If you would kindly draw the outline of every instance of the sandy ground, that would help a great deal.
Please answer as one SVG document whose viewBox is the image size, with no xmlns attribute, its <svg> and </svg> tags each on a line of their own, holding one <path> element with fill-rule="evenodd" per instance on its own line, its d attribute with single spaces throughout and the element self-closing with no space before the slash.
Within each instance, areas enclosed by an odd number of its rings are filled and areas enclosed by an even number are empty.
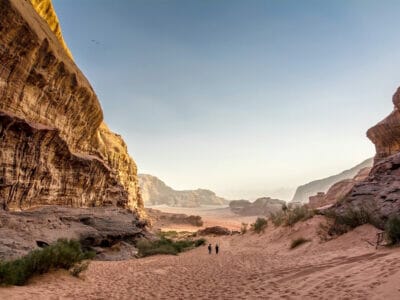
<svg viewBox="0 0 400 300">
<path fill-rule="evenodd" d="M 319 224 L 323 220 L 319 216 L 290 228 L 274 228 L 270 226 L 264 234 L 250 233 L 219 238 L 208 238 L 211 243 L 219 243 L 221 247 L 220 255 L 208 254 L 205 246 L 176 256 L 156 256 L 140 259 L 116 262 L 92 262 L 82 279 L 74 278 L 62 271 L 34 278 L 28 286 L 0 288 L 0 299 L 400 299 L 400 248 L 389 249 L 383 248 L 377 250 L 369 243 L 375 240 L 376 229 L 367 224 L 334 240 L 321 243 L 318 238 Z M 313 240 L 293 250 L 289 250 L 290 241 L 301 236 Z"/>
</svg>

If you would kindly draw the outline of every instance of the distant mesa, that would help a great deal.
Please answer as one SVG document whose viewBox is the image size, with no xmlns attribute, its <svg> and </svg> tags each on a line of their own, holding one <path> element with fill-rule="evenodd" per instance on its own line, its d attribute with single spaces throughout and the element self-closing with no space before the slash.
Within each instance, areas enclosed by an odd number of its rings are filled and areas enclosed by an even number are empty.
<svg viewBox="0 0 400 300">
<path fill-rule="evenodd" d="M 372 167 L 373 163 L 373 158 L 370 158 L 350 169 L 342 172 L 342 173 L 335 175 L 322 179 L 316 180 L 306 184 L 298 187 L 292 200 L 294 202 L 308 203 L 310 197 L 315 195 L 318 193 L 326 193 L 331 187 L 333 185 L 343 180 L 352 179 L 363 169 Z"/>
<path fill-rule="evenodd" d="M 139 174 L 139 184 L 143 201 L 146 206 L 157 205 L 165 205 L 179 207 L 199 207 L 203 205 L 227 205 L 230 201 L 218 196 L 213 192 L 205 189 L 189 190 L 178 191 L 171 188 L 158 178 L 154 176 L 146 174 Z"/>
<path fill-rule="evenodd" d="M 237 200 L 231 201 L 229 205 L 232 212 L 242 216 L 265 216 L 282 210 L 282 208 L 286 203 L 284 200 L 273 199 L 269 197 L 264 197 L 260 198 L 253 202 L 246 200 Z"/>
</svg>

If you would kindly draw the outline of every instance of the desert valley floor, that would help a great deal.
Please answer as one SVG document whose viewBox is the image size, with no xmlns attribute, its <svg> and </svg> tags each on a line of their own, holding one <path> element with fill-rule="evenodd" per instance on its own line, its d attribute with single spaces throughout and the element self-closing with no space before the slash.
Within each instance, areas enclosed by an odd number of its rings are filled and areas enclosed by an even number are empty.
<svg viewBox="0 0 400 300">
<path fill-rule="evenodd" d="M 249 232 L 244 235 L 207 238 L 210 243 L 219 243 L 221 247 L 220 255 L 208 254 L 206 246 L 175 256 L 167 256 L 163 255 L 117 262 L 93 261 L 80 278 L 71 277 L 67 272 L 58 271 L 34 278 L 27 286 L 0 288 L 0 299 L 400 299 L 400 249 L 380 247 L 377 251 L 373 245 L 377 230 L 371 226 L 365 225 L 333 240 L 321 242 L 319 237 L 320 223 L 325 221 L 322 217 L 315 217 L 307 221 L 296 224 L 293 228 L 269 226 L 265 233 L 259 235 Z M 289 250 L 290 242 L 299 236 L 312 240 L 293 250 Z"/>
</svg>

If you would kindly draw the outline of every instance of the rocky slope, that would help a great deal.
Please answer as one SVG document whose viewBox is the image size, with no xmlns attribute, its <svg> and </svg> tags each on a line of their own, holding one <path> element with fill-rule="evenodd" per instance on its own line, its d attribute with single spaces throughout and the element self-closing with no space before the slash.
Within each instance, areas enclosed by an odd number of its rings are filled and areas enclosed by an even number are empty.
<svg viewBox="0 0 400 300">
<path fill-rule="evenodd" d="M 141 194 L 145 205 L 159 205 L 163 204 L 171 206 L 192 207 L 197 207 L 203 205 L 220 205 L 227 204 L 228 201 L 218 196 L 213 192 L 205 189 L 189 190 L 179 191 L 175 190 L 168 186 L 162 181 L 155 176 L 144 174 L 139 174 L 139 182 L 141 190 Z"/>
<path fill-rule="evenodd" d="M 137 239 L 150 236 L 144 228 L 147 223 L 138 218 L 137 214 L 131 213 L 123 209 L 113 207 L 85 208 L 76 208 L 72 209 L 58 206 L 47 206 L 32 210 L 20 212 L 5 212 L 0 210 L 0 261 L 19 257 L 38 247 L 38 242 L 44 242 L 48 244 L 55 242 L 60 238 L 75 239 L 81 242 L 84 247 L 91 248 L 97 252 L 99 259 L 114 260 L 132 258 L 136 252 L 134 245 Z M 115 251 L 118 249 L 122 251 Z"/>
<path fill-rule="evenodd" d="M 231 210 L 235 213 L 242 216 L 268 216 L 272 213 L 275 213 L 282 210 L 282 206 L 286 204 L 284 200 L 272 199 L 268 197 L 263 197 L 265 198 L 260 198 L 253 202 L 246 200 L 237 200 L 231 201 L 229 205 Z"/>
<path fill-rule="evenodd" d="M 368 130 L 367 135 L 376 146 L 376 154 L 374 164 L 369 176 L 364 180 L 356 184 L 342 201 L 336 205 L 334 209 L 340 213 L 346 211 L 348 206 L 357 207 L 363 207 L 372 211 L 374 216 L 378 218 L 382 227 L 390 215 L 400 215 L 400 115 L 399 111 L 400 107 L 400 89 L 398 89 L 393 97 L 394 110 L 389 116 L 375 126 Z"/>
<path fill-rule="evenodd" d="M 292 200 L 292 202 L 298 202 L 307 203 L 310 197 L 320 192 L 327 192 L 330 187 L 334 184 L 340 181 L 348 179 L 352 179 L 362 169 L 367 167 L 371 167 L 373 163 L 373 158 L 366 160 L 358 165 L 354 167 L 339 174 L 335 175 L 322 179 L 314 181 L 298 187 Z"/>
<path fill-rule="evenodd" d="M 22 209 L 45 204 L 55 204 L 79 207 L 101 206 L 110 204 L 142 212 L 143 205 L 139 191 L 136 166 L 128 154 L 126 145 L 120 136 L 111 132 L 103 122 L 103 114 L 97 97 L 91 86 L 74 62 L 62 38 L 56 15 L 49 0 L 32 0 L 32 2 L 16 0 L 0 0 L 0 149 L 0 203 L 4 209 Z"/>
<path fill-rule="evenodd" d="M 317 208 L 325 206 L 334 204 L 344 198 L 351 190 L 356 184 L 366 179 L 371 171 L 371 167 L 367 167 L 360 170 L 354 178 L 350 179 L 346 179 L 338 182 L 331 186 L 326 193 L 320 192 L 313 196 L 309 197 L 309 205 L 313 208 Z"/>
</svg>

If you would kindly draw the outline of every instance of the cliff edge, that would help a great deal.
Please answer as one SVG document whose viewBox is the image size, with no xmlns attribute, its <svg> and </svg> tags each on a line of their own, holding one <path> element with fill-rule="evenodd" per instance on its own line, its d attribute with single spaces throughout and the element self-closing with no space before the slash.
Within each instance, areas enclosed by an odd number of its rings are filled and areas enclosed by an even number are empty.
<svg viewBox="0 0 400 300">
<path fill-rule="evenodd" d="M 129 156 L 126 145 L 120 136 L 111 132 L 104 123 L 102 110 L 96 95 L 88 81 L 73 61 L 70 52 L 63 41 L 59 24 L 50 0 L 33 0 L 29 1 L 11 0 L 0 0 L 0 205 L 6 209 L 23 209 L 43 205 L 66 205 L 74 207 L 87 207 L 113 205 L 143 213 L 143 203 L 140 196 L 135 162 Z"/>
</svg>

